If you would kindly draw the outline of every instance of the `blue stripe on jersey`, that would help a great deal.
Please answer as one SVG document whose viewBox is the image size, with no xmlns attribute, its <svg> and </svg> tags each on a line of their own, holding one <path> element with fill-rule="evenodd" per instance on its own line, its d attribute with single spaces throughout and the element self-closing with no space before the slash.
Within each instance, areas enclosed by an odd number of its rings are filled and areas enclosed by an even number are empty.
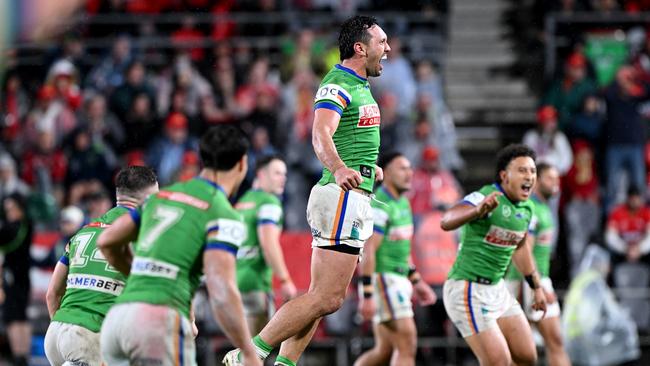
<svg viewBox="0 0 650 366">
<path fill-rule="evenodd" d="M 345 100 L 346 104 L 346 106 L 350 104 L 350 100 L 341 90 L 340 92 L 339 90 L 338 95 Z"/>
<path fill-rule="evenodd" d="M 127 208 L 130 216 L 135 224 L 137 225 L 135 226 L 140 226 L 141 221 L 141 217 L 139 213 L 136 209 L 131 208 Z"/>
<path fill-rule="evenodd" d="M 216 226 L 213 226 L 207 229 L 207 233 L 209 233 L 213 231 L 217 231 L 219 230 L 219 226 L 218 225 L 214 225 Z"/>
<path fill-rule="evenodd" d="M 278 222 L 275 221 L 270 219 L 260 219 L 262 220 L 258 220 L 257 223 L 258 226 L 261 225 L 271 224 L 278 225 Z"/>
<path fill-rule="evenodd" d="M 238 249 L 238 248 L 231 244 L 223 242 L 210 242 L 205 244 L 204 250 L 224 250 L 231 253 L 236 256 Z"/>
<path fill-rule="evenodd" d="M 184 338 L 182 326 L 182 322 L 179 328 L 179 365 L 182 366 L 184 365 Z"/>
<path fill-rule="evenodd" d="M 385 234 L 385 230 L 380 227 L 376 226 L 373 226 L 373 231 L 376 233 L 383 235 Z"/>
<path fill-rule="evenodd" d="M 337 228 L 335 239 L 335 243 L 336 245 L 340 244 L 340 241 L 341 233 L 345 218 L 346 208 L 349 195 L 349 191 L 346 191 L 344 195 L 341 212 Z"/>
<path fill-rule="evenodd" d="M 340 107 L 335 104 L 331 102 L 325 101 L 323 101 L 318 103 L 314 106 L 314 110 L 321 108 L 326 109 L 332 110 L 336 112 L 340 115 L 342 116 L 343 111 Z"/>
<path fill-rule="evenodd" d="M 476 207 L 476 205 L 472 202 L 468 200 L 463 200 L 458 203 L 460 204 L 465 204 L 470 205 Z"/>
<path fill-rule="evenodd" d="M 59 262 L 67 266 L 69 266 L 69 258 L 66 256 L 64 255 L 63 254 L 59 260 Z"/>
<path fill-rule="evenodd" d="M 472 322 L 472 325 L 475 331 L 475 334 L 478 334 L 479 332 L 476 322 L 472 305 L 472 282 L 469 282 L 468 289 L 468 305 Z"/>
</svg>

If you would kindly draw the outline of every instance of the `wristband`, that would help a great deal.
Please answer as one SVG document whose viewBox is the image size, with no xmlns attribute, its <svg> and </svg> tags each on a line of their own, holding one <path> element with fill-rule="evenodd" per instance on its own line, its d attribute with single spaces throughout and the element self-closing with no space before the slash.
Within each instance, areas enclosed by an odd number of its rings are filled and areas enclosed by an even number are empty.
<svg viewBox="0 0 650 366">
<path fill-rule="evenodd" d="M 421 279 L 421 278 L 418 272 L 417 271 L 415 266 L 411 266 L 409 269 L 407 277 L 412 284 L 414 285 L 418 283 Z"/>
<path fill-rule="evenodd" d="M 362 275 L 359 280 L 359 284 L 360 282 L 364 287 L 367 286 L 371 286 L 372 284 L 372 280 L 371 276 Z"/>
<path fill-rule="evenodd" d="M 525 276 L 524 277 L 530 288 L 534 290 L 538 289 L 539 287 L 538 283 L 536 282 L 534 278 L 536 274 L 535 272 Z"/>
<path fill-rule="evenodd" d="M 364 291 L 363 294 L 363 298 L 366 299 L 371 298 L 373 293 L 371 292 Z"/>
</svg>

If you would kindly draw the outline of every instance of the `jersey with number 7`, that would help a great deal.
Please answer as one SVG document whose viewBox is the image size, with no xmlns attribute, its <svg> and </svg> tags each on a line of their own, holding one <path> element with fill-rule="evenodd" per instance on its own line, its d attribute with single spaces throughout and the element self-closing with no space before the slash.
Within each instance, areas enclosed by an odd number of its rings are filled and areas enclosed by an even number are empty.
<svg viewBox="0 0 650 366">
<path fill-rule="evenodd" d="M 72 237 L 60 262 L 69 267 L 68 272 L 66 290 L 60 307 L 56 312 L 52 320 L 81 326 L 93 332 L 99 332 L 105 315 L 123 289 L 126 280 L 125 276 L 109 265 L 100 251 L 96 248 L 96 241 L 102 231 L 119 217 L 129 211 L 126 207 L 119 206 L 110 210 L 100 218 L 82 228 L 79 232 Z"/>
<path fill-rule="evenodd" d="M 201 178 L 195 178 L 190 181 L 174 184 L 149 197 L 147 201 L 131 215 L 135 222 L 140 225 L 137 241 L 134 246 L 134 259 L 124 292 L 118 298 L 116 303 L 140 302 L 168 306 L 181 312 L 184 316 L 189 317 L 190 302 L 200 282 L 200 278 L 203 272 L 203 251 L 215 249 L 225 250 L 235 254 L 246 236 L 246 230 L 240 214 L 232 207 L 223 189 L 212 182 Z"/>
</svg>

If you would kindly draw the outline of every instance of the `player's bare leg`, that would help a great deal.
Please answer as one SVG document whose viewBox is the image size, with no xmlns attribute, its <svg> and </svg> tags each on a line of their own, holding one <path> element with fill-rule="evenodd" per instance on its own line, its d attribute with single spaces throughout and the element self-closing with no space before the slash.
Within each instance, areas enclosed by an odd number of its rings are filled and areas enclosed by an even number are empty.
<svg viewBox="0 0 650 366">
<path fill-rule="evenodd" d="M 385 365 L 390 361 L 393 350 L 393 336 L 390 329 L 386 325 L 386 323 L 382 323 L 378 324 L 373 324 L 373 331 L 375 344 L 373 348 L 364 353 L 355 361 L 354 366 L 364 366 Z"/>
<path fill-rule="evenodd" d="M 278 355 L 296 363 L 311 340 L 317 328 L 319 323 L 322 318 L 318 318 L 302 330 L 297 334 L 282 342 L 281 347 Z"/>
<path fill-rule="evenodd" d="M 417 332 L 413 318 L 404 318 L 393 321 L 389 326 L 393 326 L 392 333 L 392 338 L 394 350 L 391 360 L 391 366 L 414 366 L 417 347 Z"/>
<path fill-rule="evenodd" d="M 567 366 L 571 364 L 570 360 L 564 348 L 560 325 L 560 317 L 552 317 L 550 318 L 545 318 L 536 323 L 539 331 L 543 337 L 548 361 L 550 366 Z"/>
<path fill-rule="evenodd" d="M 477 357 L 481 366 L 510 366 L 512 357 L 505 337 L 499 328 L 492 328 L 464 338 L 470 347 L 475 356 Z"/>
<path fill-rule="evenodd" d="M 500 318 L 496 321 L 507 342 L 512 358 L 514 365 L 535 365 L 537 358 L 537 350 L 532 335 L 531 329 L 527 319 L 523 314 Z"/>
<path fill-rule="evenodd" d="M 268 316 L 263 314 L 264 315 L 247 316 L 246 319 L 250 333 L 255 334 L 259 333 L 268 322 L 269 320 Z"/>
<path fill-rule="evenodd" d="M 312 252 L 311 275 L 311 283 L 308 292 L 284 304 L 259 334 L 260 338 L 269 345 L 274 346 L 297 334 L 318 319 L 339 309 L 345 298 L 347 290 L 356 267 L 358 256 L 335 251 L 318 248 L 314 248 Z"/>
</svg>

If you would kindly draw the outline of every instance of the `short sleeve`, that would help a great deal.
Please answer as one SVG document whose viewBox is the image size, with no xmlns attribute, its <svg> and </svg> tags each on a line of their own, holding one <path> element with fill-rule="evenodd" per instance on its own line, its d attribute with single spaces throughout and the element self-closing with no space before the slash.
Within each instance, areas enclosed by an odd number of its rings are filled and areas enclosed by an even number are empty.
<svg viewBox="0 0 650 366">
<path fill-rule="evenodd" d="M 257 225 L 271 224 L 280 225 L 281 223 L 283 212 L 282 207 L 276 204 L 268 203 L 260 206 L 257 213 Z"/>
<path fill-rule="evenodd" d="M 350 104 L 352 99 L 351 95 L 343 86 L 331 83 L 322 85 L 318 90 L 314 99 L 314 110 L 321 108 L 329 109 L 335 111 L 340 115 L 342 115 L 344 109 Z"/>
<path fill-rule="evenodd" d="M 139 227 L 141 222 L 142 208 L 142 206 L 138 206 L 135 208 L 127 208 L 128 212 L 129 215 L 135 224 Z"/>
<path fill-rule="evenodd" d="M 464 203 L 469 204 L 473 206 L 477 206 L 485 199 L 485 195 L 479 191 L 475 191 L 465 196 L 461 202 L 462 203 Z"/>
<path fill-rule="evenodd" d="M 242 221 L 230 218 L 220 218 L 209 222 L 206 224 L 206 241 L 205 250 L 219 249 L 228 251 L 235 255 L 236 255 L 238 249 L 246 238 L 246 230 Z"/>
<path fill-rule="evenodd" d="M 528 228 L 528 232 L 530 235 L 534 235 L 537 236 L 538 234 L 538 225 L 539 221 L 537 215 L 533 214 L 532 215 Z"/>
<path fill-rule="evenodd" d="M 389 219 L 389 214 L 383 208 L 373 207 L 373 231 L 384 236 Z"/>
<path fill-rule="evenodd" d="M 60 257 L 59 262 L 67 266 L 69 266 L 69 262 L 70 258 L 69 251 L 70 243 L 68 243 L 67 245 L 66 243 L 64 254 Z"/>
</svg>

